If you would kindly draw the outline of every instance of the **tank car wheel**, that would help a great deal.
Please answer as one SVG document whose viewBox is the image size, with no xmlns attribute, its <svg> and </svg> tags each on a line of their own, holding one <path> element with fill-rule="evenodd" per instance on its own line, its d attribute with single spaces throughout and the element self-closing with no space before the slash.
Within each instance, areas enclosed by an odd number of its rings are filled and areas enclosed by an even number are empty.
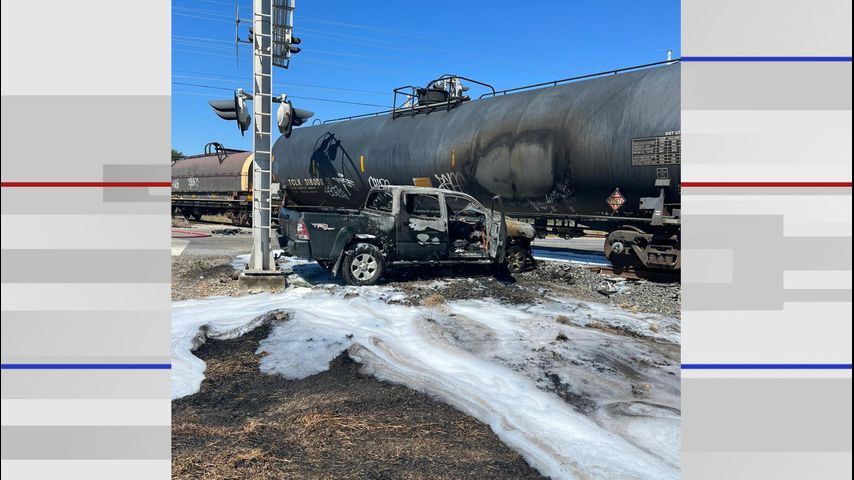
<svg viewBox="0 0 854 480">
<path fill-rule="evenodd" d="M 344 256 L 341 268 L 343 278 L 347 284 L 361 286 L 374 284 L 381 278 L 384 268 L 384 263 L 381 252 L 375 245 L 364 243 L 358 243 L 351 249 L 346 252 Z"/>
<path fill-rule="evenodd" d="M 643 265 L 640 260 L 633 251 L 629 242 L 619 237 L 621 233 L 638 233 L 643 234 L 643 231 L 633 226 L 624 226 L 619 229 L 611 232 L 604 243 L 604 253 L 609 262 L 615 267 L 626 269 L 639 268 Z"/>
<path fill-rule="evenodd" d="M 506 252 L 504 261 L 508 271 L 511 273 L 518 273 L 524 271 L 529 264 L 530 252 L 527 248 L 519 245 L 511 245 Z"/>
</svg>

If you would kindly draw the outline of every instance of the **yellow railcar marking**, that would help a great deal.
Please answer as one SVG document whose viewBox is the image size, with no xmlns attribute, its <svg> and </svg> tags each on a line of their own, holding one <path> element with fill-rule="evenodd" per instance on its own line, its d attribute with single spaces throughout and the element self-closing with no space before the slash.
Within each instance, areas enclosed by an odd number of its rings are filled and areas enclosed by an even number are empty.
<svg viewBox="0 0 854 480">
<path fill-rule="evenodd" d="M 414 186 L 425 187 L 431 187 L 433 186 L 432 181 L 430 177 L 415 177 L 414 179 L 413 177 L 413 182 Z"/>
<path fill-rule="evenodd" d="M 241 171 L 241 189 L 245 191 L 250 189 L 250 184 L 249 186 L 252 171 L 251 168 L 253 164 L 254 154 L 250 154 L 244 162 Z"/>
<path fill-rule="evenodd" d="M 451 158 L 451 167 L 454 168 L 455 166 L 455 149 L 456 148 L 452 147 Z"/>
<path fill-rule="evenodd" d="M 363 174 L 365 171 L 364 155 L 360 155 L 360 169 Z"/>
</svg>

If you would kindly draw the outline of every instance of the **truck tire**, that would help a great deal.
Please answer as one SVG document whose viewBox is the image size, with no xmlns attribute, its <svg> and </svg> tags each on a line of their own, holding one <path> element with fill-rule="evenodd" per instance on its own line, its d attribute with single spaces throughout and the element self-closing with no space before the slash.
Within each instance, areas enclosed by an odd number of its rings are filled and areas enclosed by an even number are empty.
<svg viewBox="0 0 854 480">
<path fill-rule="evenodd" d="M 366 243 L 358 243 L 345 252 L 341 267 L 342 276 L 347 284 L 361 286 L 374 284 L 381 278 L 384 268 L 383 258 L 380 249 L 374 245 Z"/>
<path fill-rule="evenodd" d="M 531 254 L 529 249 L 519 245 L 512 245 L 506 250 L 504 262 L 509 273 L 518 273 L 527 269 L 530 263 Z"/>
</svg>

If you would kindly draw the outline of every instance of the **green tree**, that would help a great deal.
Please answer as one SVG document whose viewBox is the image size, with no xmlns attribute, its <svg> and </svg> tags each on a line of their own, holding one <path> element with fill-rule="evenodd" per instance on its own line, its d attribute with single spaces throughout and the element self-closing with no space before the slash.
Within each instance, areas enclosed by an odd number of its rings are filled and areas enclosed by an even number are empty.
<svg viewBox="0 0 854 480">
<path fill-rule="evenodd" d="M 180 159 L 184 158 L 185 156 L 183 153 L 173 148 L 172 147 L 171 154 L 171 158 L 173 162 Z"/>
</svg>

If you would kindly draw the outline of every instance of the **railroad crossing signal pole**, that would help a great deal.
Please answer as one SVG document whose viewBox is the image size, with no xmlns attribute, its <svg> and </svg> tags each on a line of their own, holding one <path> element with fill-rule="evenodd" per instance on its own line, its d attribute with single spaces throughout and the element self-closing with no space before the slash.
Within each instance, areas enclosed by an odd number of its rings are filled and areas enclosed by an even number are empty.
<svg viewBox="0 0 854 480">
<path fill-rule="evenodd" d="M 272 239 L 272 150 L 272 47 L 273 29 L 272 8 L 273 0 L 254 0 L 252 29 L 253 63 L 253 113 L 254 119 L 253 134 L 253 245 L 249 265 L 250 272 L 275 272 L 276 268 L 271 249 Z"/>
<path fill-rule="evenodd" d="M 253 244 L 249 263 L 240 281 L 249 289 L 269 289 L 284 285 L 284 278 L 277 269 L 272 252 L 273 231 L 272 226 L 272 139 L 273 111 L 272 71 L 274 66 L 288 68 L 291 51 L 299 51 L 291 46 L 295 42 L 292 35 L 295 0 L 253 0 L 253 12 L 251 36 L 253 55 L 253 89 L 252 94 L 254 125 L 253 130 Z"/>
<path fill-rule="evenodd" d="M 285 94 L 274 98 L 272 94 L 272 71 L 274 66 L 288 69 L 291 54 L 300 51 L 298 38 L 293 35 L 293 15 L 296 0 L 253 0 L 253 14 L 249 40 L 241 40 L 239 36 L 240 18 L 235 17 L 236 43 L 251 43 L 253 51 L 253 85 L 251 95 L 238 88 L 232 99 L 208 101 L 215 113 L 224 120 L 236 120 L 242 135 L 250 126 L 254 116 L 253 135 L 252 203 L 253 209 L 253 244 L 249 263 L 240 278 L 242 290 L 274 290 L 285 285 L 285 279 L 276 268 L 272 252 L 272 216 L 273 212 L 272 197 L 272 130 L 273 120 L 272 105 L 274 101 L 279 103 L 276 121 L 278 129 L 285 137 L 289 137 L 293 126 L 298 126 L 312 116 L 312 112 L 294 108 Z M 254 103 L 251 117 L 245 104 L 249 99 Z"/>
</svg>

